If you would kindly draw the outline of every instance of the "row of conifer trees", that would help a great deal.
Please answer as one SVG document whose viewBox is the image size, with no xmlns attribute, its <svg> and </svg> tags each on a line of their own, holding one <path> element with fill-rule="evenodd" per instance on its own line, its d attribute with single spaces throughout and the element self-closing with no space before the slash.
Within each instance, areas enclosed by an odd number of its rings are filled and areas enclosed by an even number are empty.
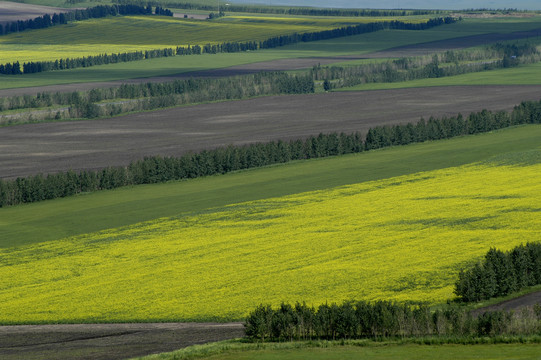
<svg viewBox="0 0 541 360">
<path fill-rule="evenodd" d="M 469 134 L 474 134 L 520 124 L 541 123 L 541 102 L 522 102 L 511 113 L 501 112 L 494 113 L 485 110 L 471 114 L 465 119 L 461 116 L 440 119 L 432 118 L 427 122 L 422 119 L 416 124 L 409 123 L 405 125 L 381 126 L 370 129 L 364 139 L 359 133 L 347 134 L 323 134 L 289 142 L 277 141 L 238 146 L 230 146 L 185 155 L 181 157 L 150 157 L 133 163 L 125 167 L 114 167 L 96 171 L 69 172 L 55 174 L 31 176 L 12 180 L 0 180 L 0 207 L 63 197 L 85 192 L 116 188 L 121 186 L 162 182 L 225 173 L 232 171 L 303 159 L 307 159 L 353 153 L 390 146 L 440 139 Z"/>
<path fill-rule="evenodd" d="M 532 286 L 541 284 L 541 243 L 528 243 L 506 252 L 495 249 L 490 249 L 482 261 L 476 264 L 469 269 L 463 270 L 459 273 L 459 277 L 455 285 L 455 293 L 465 302 L 479 301 L 495 297 L 504 296 L 520 290 L 528 286 Z"/>
</svg>

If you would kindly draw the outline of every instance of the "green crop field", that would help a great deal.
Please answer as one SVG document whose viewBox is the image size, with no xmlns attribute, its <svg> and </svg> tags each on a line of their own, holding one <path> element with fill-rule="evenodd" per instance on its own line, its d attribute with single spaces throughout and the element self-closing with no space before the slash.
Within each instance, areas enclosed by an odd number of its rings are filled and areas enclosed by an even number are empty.
<svg viewBox="0 0 541 360">
<path fill-rule="evenodd" d="M 388 150 L 403 153 L 413 166 L 416 151 L 427 161 L 434 161 L 439 149 L 439 159 L 445 161 L 443 148 L 466 150 L 459 141 L 487 144 L 486 138 L 496 137 L 500 151 L 493 151 L 486 145 L 473 157 L 484 158 L 501 154 L 493 161 L 423 172 L 409 168 L 410 175 L 380 175 L 382 180 L 368 181 L 350 178 L 350 185 L 336 187 L 331 179 L 317 192 L 302 192 L 313 186 L 305 172 L 302 183 L 290 188 L 292 195 L 275 197 L 262 186 L 266 181 L 254 183 L 262 199 L 240 203 L 239 197 L 229 202 L 229 206 L 213 207 L 212 191 L 206 192 L 206 209 L 182 212 L 180 208 L 166 217 L 122 227 L 55 240 L 5 248 L 0 251 L 3 266 L 0 270 L 0 296 L 4 309 L 0 321 L 6 323 L 25 322 L 152 321 L 239 319 L 260 302 L 305 301 L 311 304 L 352 299 L 443 302 L 452 296 L 452 285 L 460 267 L 483 255 L 491 246 L 507 249 L 524 241 L 537 239 L 541 233 L 537 205 L 541 199 L 539 151 L 538 137 L 540 126 L 529 126 L 485 135 Z M 71 212 L 86 208 L 84 200 L 106 194 L 100 210 L 110 210 L 120 196 L 102 193 L 40 204 L 65 211 L 72 200 Z M 133 188 L 140 196 L 123 205 L 150 212 L 144 191 Z M 381 156 L 386 150 L 328 160 L 345 161 L 352 168 L 356 159 Z M 173 194 L 155 186 L 140 188 L 161 193 L 159 202 L 175 203 Z M 31 205 L 0 210 L 22 210 L 19 214 L 30 214 Z M 333 178 L 324 162 L 316 161 L 323 173 Z M 523 145 L 516 147 L 505 141 L 505 134 Z M 179 188 L 199 181 L 165 184 Z M 224 187 L 228 176 L 201 180 L 217 180 Z M 232 175 L 237 176 L 262 176 L 255 171 Z M 285 178 L 275 184 L 282 188 L 291 186 Z M 281 166 L 262 169 L 269 172 L 286 168 Z M 370 169 L 359 167 L 359 173 L 370 173 Z M 376 164 L 392 172 L 385 163 Z M 245 186 L 236 193 L 251 191 Z M 293 163 L 286 173 L 294 172 Z M 42 207 L 41 213 L 52 213 Z M 229 187 L 228 196 L 235 194 Z M 24 219 L 11 217 L 13 222 Z M 441 164 L 427 167 L 445 167 Z"/>
<path fill-rule="evenodd" d="M 140 358 L 138 360 L 162 360 L 192 358 L 199 358 L 209 360 L 231 360 L 235 359 L 266 360 L 287 360 L 291 359 L 300 360 L 335 360 L 363 359 L 378 360 L 394 359 L 413 360 L 429 360 L 437 358 L 443 360 L 466 359 L 486 360 L 523 359 L 538 359 L 541 351 L 541 344 L 502 344 L 480 345 L 440 345 L 436 346 L 407 344 L 403 345 L 384 344 L 360 342 L 356 345 L 339 346 L 331 343 L 318 346 L 292 346 L 288 344 L 270 344 L 266 346 L 259 344 L 247 345 L 237 344 L 228 342 L 192 347 L 167 354 L 152 355 Z M 215 351 L 216 355 L 205 355 L 205 351 L 211 354 Z M 220 345 L 224 346 L 224 350 L 218 351 Z M 193 353 L 195 357 L 188 357 Z"/>
</svg>

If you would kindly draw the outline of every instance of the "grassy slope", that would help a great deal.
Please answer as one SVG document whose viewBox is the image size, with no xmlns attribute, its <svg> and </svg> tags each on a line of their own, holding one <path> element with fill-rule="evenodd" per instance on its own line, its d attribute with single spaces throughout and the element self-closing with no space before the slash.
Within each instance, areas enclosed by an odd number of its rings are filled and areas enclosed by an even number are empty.
<svg viewBox="0 0 541 360">
<path fill-rule="evenodd" d="M 539 147 L 539 139 L 541 135 L 541 126 L 524 126 L 490 134 L 419 144 L 348 156 L 299 162 L 201 179 L 156 185 L 147 185 L 101 192 L 69 198 L 0 209 L 0 247 L 8 247 L 45 241 L 127 225 L 147 220 L 189 212 L 201 212 L 211 208 L 239 202 L 279 196 L 402 175 L 460 165 L 483 160 L 496 155 L 512 151 L 522 151 Z"/>
<path fill-rule="evenodd" d="M 423 31 L 386 31 L 324 41 L 297 44 L 280 48 L 247 53 L 209 55 L 166 58 L 119 64 L 98 66 L 89 68 L 15 76 L 0 76 L 0 89 L 82 82 L 102 81 L 175 74 L 185 72 L 224 67 L 242 64 L 285 58 L 332 56 L 351 54 L 362 54 L 399 46 L 440 40 L 490 32 L 509 32 L 537 28 L 541 27 L 541 17 L 520 19 L 485 19 L 465 20 L 461 23 L 442 26 L 434 29 Z M 67 50 L 63 44 L 48 45 L 50 51 L 54 52 L 54 58 L 63 57 Z M 2 48 L 9 46 L 18 47 L 22 54 L 29 49 L 23 45 L 5 44 Z M 85 46 L 73 45 L 72 51 L 79 49 L 81 54 L 85 53 Z M 95 44 L 90 47 L 99 52 L 104 52 L 99 44 Z M 141 47 L 141 44 L 126 44 L 125 46 Z M 21 35 L 32 37 L 32 32 L 28 32 Z M 1 39 L 4 43 L 9 41 L 9 36 Z M 104 45 L 108 42 L 104 39 Z M 40 51 L 39 56 L 44 52 Z"/>
</svg>

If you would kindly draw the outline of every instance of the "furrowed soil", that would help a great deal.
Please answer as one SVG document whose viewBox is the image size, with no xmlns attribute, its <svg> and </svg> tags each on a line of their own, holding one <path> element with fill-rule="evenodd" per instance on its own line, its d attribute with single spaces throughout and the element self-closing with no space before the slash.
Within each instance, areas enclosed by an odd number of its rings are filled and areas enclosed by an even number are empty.
<svg viewBox="0 0 541 360">
<path fill-rule="evenodd" d="M 541 96 L 541 86 L 456 86 L 357 92 L 265 97 L 247 100 L 189 106 L 136 114 L 108 119 L 19 125 L 3 128 L 0 132 L 0 178 L 9 178 L 71 170 L 98 169 L 110 166 L 126 165 L 149 155 L 179 156 L 188 152 L 223 146 L 303 138 L 321 133 L 342 132 L 349 133 L 357 131 L 364 133 L 370 128 L 378 125 L 416 122 L 421 118 L 452 116 L 488 109 L 493 110 L 508 110 L 525 100 L 539 100 Z"/>
<path fill-rule="evenodd" d="M 0 358 L 6 360 L 23 359 L 27 360 L 48 359 L 63 359 L 82 360 L 86 359 L 105 360 L 123 359 L 176 350 L 184 347 L 235 338 L 244 337 L 244 326 L 240 323 L 149 323 L 147 324 L 92 324 L 70 325 L 36 325 L 6 326 L 0 327 Z"/>
</svg>

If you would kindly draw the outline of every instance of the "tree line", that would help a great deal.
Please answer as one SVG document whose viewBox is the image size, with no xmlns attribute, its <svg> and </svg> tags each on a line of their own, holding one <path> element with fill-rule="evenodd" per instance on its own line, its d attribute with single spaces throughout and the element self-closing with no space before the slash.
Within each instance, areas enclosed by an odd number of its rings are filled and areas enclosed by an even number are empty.
<svg viewBox="0 0 541 360">
<path fill-rule="evenodd" d="M 367 302 L 363 301 L 346 301 L 340 305 L 336 304 L 322 304 L 316 307 L 298 303 L 294 305 L 283 303 L 277 308 L 273 308 L 269 305 L 258 305 L 245 319 L 246 336 L 255 341 L 272 341 L 357 339 L 370 338 L 374 339 L 435 336 L 436 337 L 460 337 L 465 338 L 491 336 L 520 335 L 538 335 L 541 331 L 541 304 L 516 312 L 495 311 L 483 313 L 476 318 L 466 309 L 451 305 L 432 311 L 425 305 L 400 304 L 388 301 Z"/>
<path fill-rule="evenodd" d="M 73 11 L 58 14 L 54 13 L 52 16 L 48 14 L 32 19 L 15 21 L 4 25 L 0 25 L 0 35 L 6 35 L 10 33 L 14 33 L 32 29 L 40 29 L 63 24 L 73 21 L 78 21 L 96 18 L 101 18 L 110 16 L 125 15 L 149 15 L 153 13 L 151 5 L 142 6 L 131 4 L 121 4 L 119 5 L 100 5 L 85 9 L 77 9 Z M 170 10 L 162 8 L 158 6 L 154 13 L 157 15 L 174 16 Z"/>
<path fill-rule="evenodd" d="M 415 124 L 376 127 L 369 129 L 364 139 L 360 133 L 346 134 L 322 134 L 288 142 L 278 141 L 239 146 L 231 146 L 189 154 L 179 157 L 150 157 L 132 163 L 125 167 L 112 167 L 97 171 L 67 172 L 45 175 L 41 174 L 12 180 L 0 180 L 0 207 L 27 203 L 68 196 L 83 192 L 116 188 L 121 186 L 153 183 L 227 173 L 233 171 L 298 160 L 354 153 L 390 146 L 485 132 L 517 124 L 541 123 L 541 101 L 522 102 L 511 113 L 501 112 L 493 113 L 487 110 L 470 114 L 466 119 L 461 116 L 437 119 L 433 118 L 426 122 L 422 119 Z"/>
<path fill-rule="evenodd" d="M 255 5 L 227 4 L 227 10 L 231 12 L 260 13 L 318 16 L 333 16 L 356 17 L 380 17 L 422 15 L 438 14 L 442 11 L 434 10 L 413 10 L 373 9 L 333 9 L 301 7 L 260 6 Z M 194 10 L 215 11 L 216 5 L 201 4 L 196 2 L 177 2 L 157 1 L 135 0 L 116 0 L 115 2 L 121 4 L 136 4 L 143 5 L 148 3 L 154 6 L 159 5 L 167 6 L 173 8 L 177 8 Z"/>
<path fill-rule="evenodd" d="M 482 261 L 476 264 L 471 268 L 460 271 L 455 287 L 455 294 L 459 296 L 462 301 L 467 302 L 474 302 L 496 297 L 504 296 L 520 290 L 526 287 L 541 284 L 541 244 L 537 243 L 528 243 L 525 245 L 521 245 L 505 252 L 492 248 L 487 253 Z"/>
<path fill-rule="evenodd" d="M 118 87 L 93 89 L 85 92 L 58 93 L 40 93 L 35 96 L 25 95 L 6 98 L 0 98 L 0 111 L 23 109 L 58 107 L 40 115 L 42 120 L 59 120 L 65 118 L 94 118 L 102 116 L 112 116 L 127 112 L 153 110 L 159 108 L 213 101 L 249 98 L 259 96 L 285 94 L 305 94 L 314 92 L 314 82 L 309 74 L 289 75 L 283 72 L 261 72 L 263 73 L 224 78 L 203 78 L 180 80 L 161 83 L 123 84 Z M 9 115 L 5 117 L 0 116 L 1 122 L 14 115 Z"/>
<path fill-rule="evenodd" d="M 412 24 L 399 21 L 379 22 L 350 26 L 324 31 L 276 36 L 262 41 L 234 42 L 226 42 L 219 44 L 207 44 L 203 46 L 198 45 L 156 50 L 145 51 L 144 53 L 140 51 L 110 55 L 106 54 L 70 59 L 61 59 L 53 61 L 40 61 L 24 63 L 22 71 L 19 62 L 4 64 L 0 65 L 0 74 L 9 75 L 18 75 L 23 73 L 34 73 L 69 69 L 113 63 L 135 61 L 160 57 L 179 55 L 189 55 L 241 52 L 272 48 L 303 42 L 308 42 L 355 35 L 388 29 L 424 30 L 432 27 L 455 22 L 452 17 L 431 19 L 423 23 Z M 106 9 L 112 7 L 103 5 Z M 87 10 L 99 8 L 99 6 Z"/>
</svg>

